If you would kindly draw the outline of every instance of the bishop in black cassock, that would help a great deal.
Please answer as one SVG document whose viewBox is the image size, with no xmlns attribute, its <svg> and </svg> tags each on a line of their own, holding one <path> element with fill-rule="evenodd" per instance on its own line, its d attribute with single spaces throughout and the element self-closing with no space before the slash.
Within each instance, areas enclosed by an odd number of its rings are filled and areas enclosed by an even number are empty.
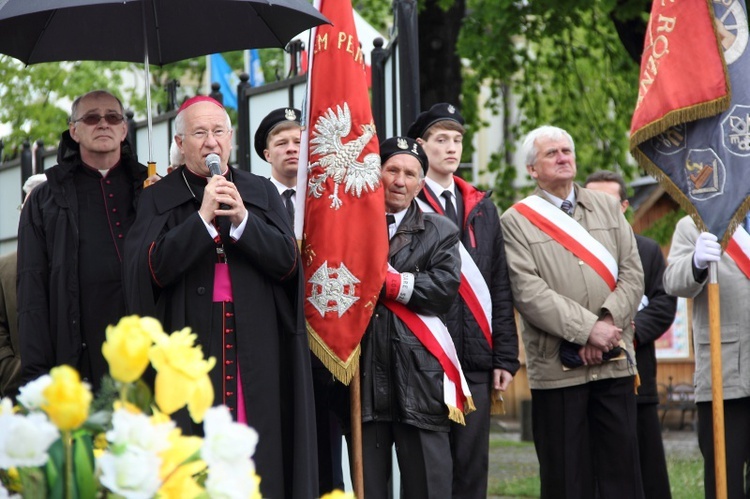
<svg viewBox="0 0 750 499">
<path fill-rule="evenodd" d="M 126 242 L 125 289 L 131 311 L 159 318 L 168 332 L 190 326 L 207 356 L 215 356 L 218 363 L 210 374 L 217 404 L 225 403 L 240 422 L 244 419 L 259 432 L 259 442 L 254 458 L 264 498 L 309 498 L 317 493 L 316 441 L 309 350 L 302 312 L 302 276 L 299 251 L 284 206 L 274 186 L 267 179 L 227 166 L 231 139 L 231 125 L 223 107 L 209 97 L 196 97 L 186 102 L 178 114 L 175 139 L 184 154 L 185 163 L 143 194 L 136 220 Z M 222 176 L 211 177 L 204 160 L 211 153 L 221 156 Z M 185 431 L 200 432 L 200 428 L 176 417 Z M 207 205 L 216 216 L 205 216 Z"/>
</svg>

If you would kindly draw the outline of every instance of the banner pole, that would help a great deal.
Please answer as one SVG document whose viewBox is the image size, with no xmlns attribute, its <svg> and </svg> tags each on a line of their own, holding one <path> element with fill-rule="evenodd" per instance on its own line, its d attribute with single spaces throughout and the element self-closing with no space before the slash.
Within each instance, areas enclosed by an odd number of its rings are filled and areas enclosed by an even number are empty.
<svg viewBox="0 0 750 499">
<path fill-rule="evenodd" d="M 714 455 L 715 481 L 716 499 L 727 499 L 727 493 L 725 435 L 723 396 L 720 314 L 720 304 L 718 276 L 718 262 L 709 262 L 708 300 L 709 312 L 711 367 L 712 399 Z"/>
<path fill-rule="evenodd" d="M 361 394 L 360 375 L 359 365 L 350 383 L 350 407 L 351 429 L 352 455 L 350 461 L 352 468 L 352 475 L 354 494 L 357 499 L 364 499 L 363 467 L 362 444 Z"/>
</svg>

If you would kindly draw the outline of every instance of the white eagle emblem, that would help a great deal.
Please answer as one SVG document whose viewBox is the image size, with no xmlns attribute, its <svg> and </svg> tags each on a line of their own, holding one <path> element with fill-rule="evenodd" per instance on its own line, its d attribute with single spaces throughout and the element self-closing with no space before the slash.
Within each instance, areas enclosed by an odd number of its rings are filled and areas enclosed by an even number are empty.
<svg viewBox="0 0 750 499">
<path fill-rule="evenodd" d="M 374 190 L 378 187 L 380 178 L 380 155 L 373 153 L 367 154 L 361 163 L 357 159 L 366 146 L 376 133 L 375 127 L 372 123 L 361 125 L 362 135 L 345 143 L 341 139 L 349 135 L 352 125 L 351 114 L 347 103 L 344 103 L 343 109 L 337 105 L 335 113 L 330 107 L 317 121 L 313 130 L 313 138 L 309 143 L 315 147 L 311 154 L 321 154 L 322 158 L 309 166 L 310 171 L 317 166 L 322 166 L 323 172 L 311 177 L 309 181 L 309 194 L 317 198 L 322 196 L 327 178 L 332 178 L 334 182 L 334 193 L 328 196 L 332 200 L 331 208 L 340 209 L 342 202 L 338 195 L 339 185 L 345 181 L 345 192 L 361 197 L 363 191 Z"/>
</svg>

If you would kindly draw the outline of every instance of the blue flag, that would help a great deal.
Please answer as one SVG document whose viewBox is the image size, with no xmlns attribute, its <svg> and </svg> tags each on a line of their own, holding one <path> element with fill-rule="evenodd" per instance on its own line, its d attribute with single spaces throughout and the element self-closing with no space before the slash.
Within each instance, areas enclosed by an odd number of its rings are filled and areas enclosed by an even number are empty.
<svg viewBox="0 0 750 499">
<path fill-rule="evenodd" d="M 249 55 L 248 69 L 249 79 L 249 84 L 253 87 L 259 86 L 265 84 L 264 76 L 261 65 L 261 60 L 257 49 L 252 49 L 248 51 Z"/>
<path fill-rule="evenodd" d="M 221 54 L 213 54 L 210 56 L 211 76 L 211 82 L 220 83 L 220 90 L 223 96 L 223 105 L 227 108 L 237 109 L 237 86 L 239 83 L 239 78 L 232 70 Z"/>
</svg>

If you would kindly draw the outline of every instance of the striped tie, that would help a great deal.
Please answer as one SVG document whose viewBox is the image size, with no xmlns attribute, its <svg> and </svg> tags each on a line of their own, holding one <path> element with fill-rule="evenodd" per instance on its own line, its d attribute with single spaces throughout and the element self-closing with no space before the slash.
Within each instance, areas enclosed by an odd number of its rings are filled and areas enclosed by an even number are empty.
<svg viewBox="0 0 750 499">
<path fill-rule="evenodd" d="M 562 202 L 561 209 L 563 211 L 567 214 L 570 215 L 572 214 L 572 210 L 573 206 L 571 202 L 571 201 L 567 200 L 567 199 Z"/>
</svg>

